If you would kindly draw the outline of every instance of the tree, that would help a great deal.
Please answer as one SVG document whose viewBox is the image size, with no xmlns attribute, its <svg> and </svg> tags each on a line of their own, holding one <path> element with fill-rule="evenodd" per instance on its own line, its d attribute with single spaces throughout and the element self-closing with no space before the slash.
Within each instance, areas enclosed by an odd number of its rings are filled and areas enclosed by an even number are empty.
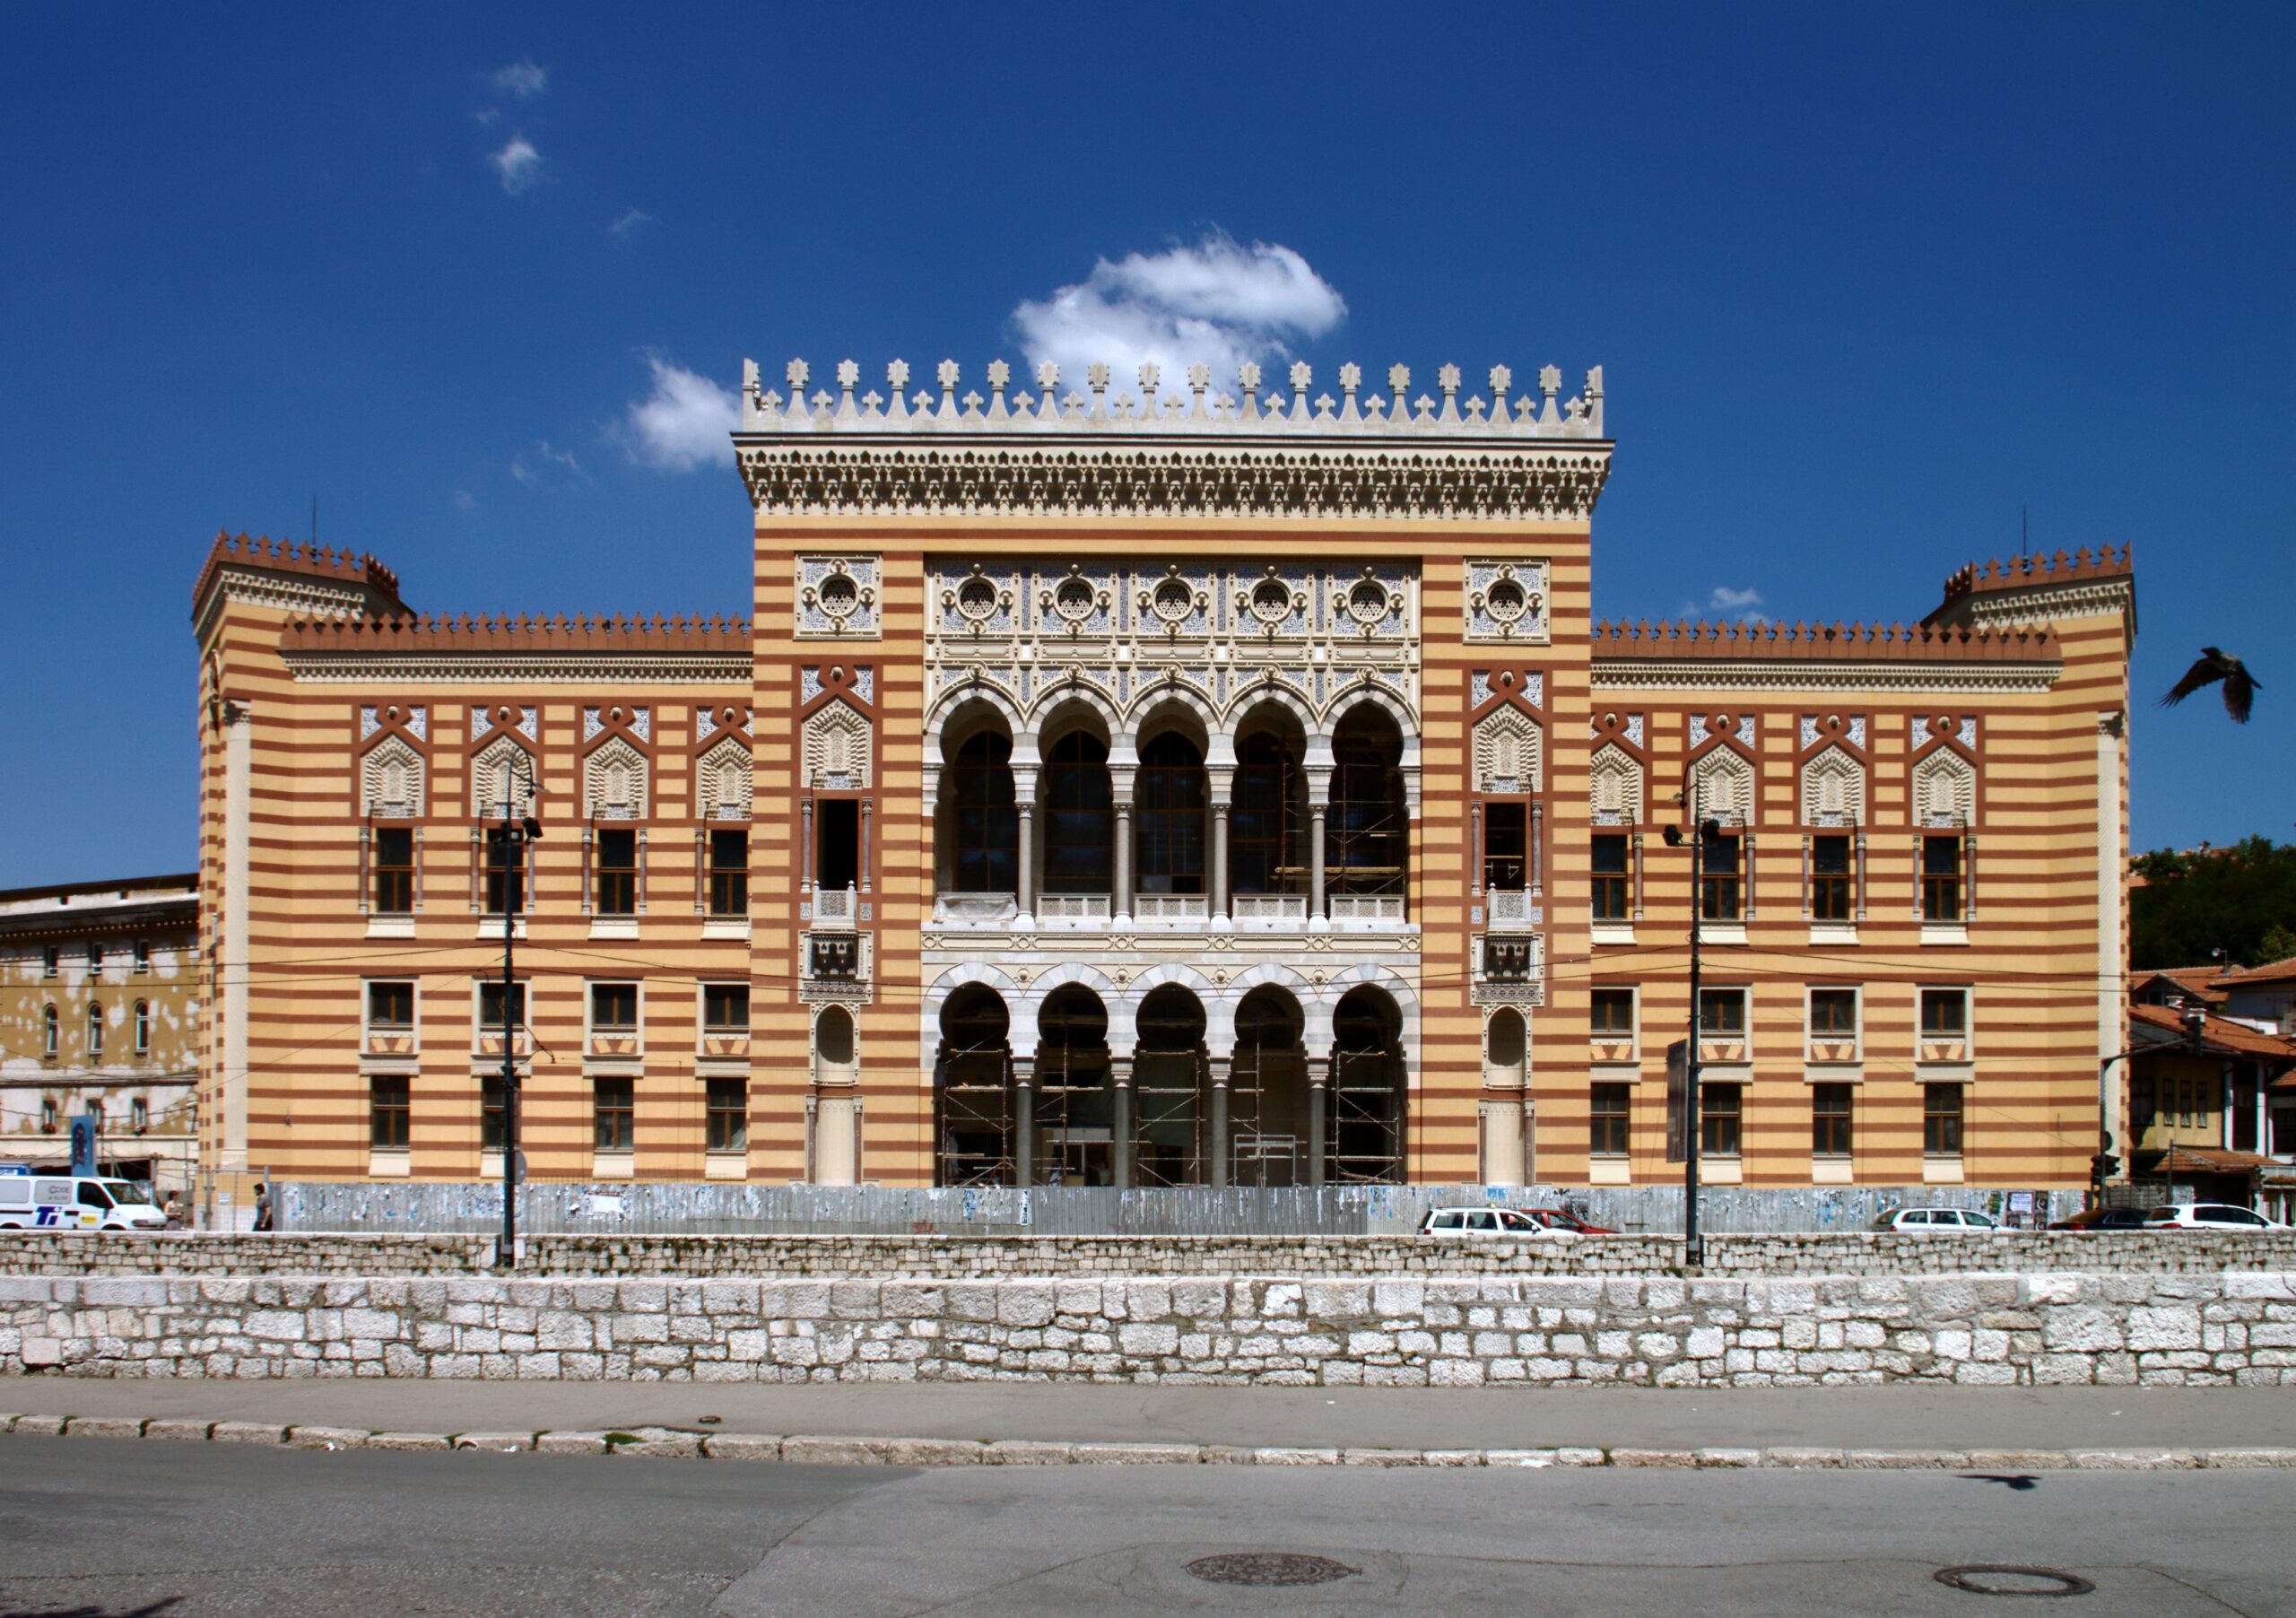
<svg viewBox="0 0 2296 1618">
<path fill-rule="evenodd" d="M 2252 837 L 2229 848 L 2153 851 L 2135 857 L 2132 870 L 2144 881 L 2131 894 L 2131 967 L 2134 971 L 2208 965 L 2221 949 L 2224 963 L 2254 966 L 2296 954 L 2296 846 L 2278 845 L 2263 837 Z"/>
</svg>

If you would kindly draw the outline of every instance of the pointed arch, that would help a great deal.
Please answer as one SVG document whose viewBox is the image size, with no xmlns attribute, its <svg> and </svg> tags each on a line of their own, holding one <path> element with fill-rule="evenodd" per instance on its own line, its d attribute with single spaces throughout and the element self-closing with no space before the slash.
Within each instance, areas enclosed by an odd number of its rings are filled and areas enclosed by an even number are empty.
<svg viewBox="0 0 2296 1618">
<path fill-rule="evenodd" d="M 752 753 L 737 737 L 728 736 L 705 752 L 697 762 L 695 796 L 700 815 L 706 820 L 746 819 L 751 815 L 753 789 Z"/>
<path fill-rule="evenodd" d="M 804 720 L 802 751 L 805 786 L 815 790 L 867 790 L 872 783 L 871 725 L 862 714 L 840 700 L 826 703 Z"/>
<path fill-rule="evenodd" d="M 647 814 L 649 761 L 627 739 L 616 735 L 594 750 L 585 761 L 584 802 L 592 819 L 640 819 Z"/>
<path fill-rule="evenodd" d="M 1752 824 L 1755 801 L 1755 775 L 1751 761 L 1728 746 L 1717 746 L 1696 761 L 1692 770 L 1700 814 L 1728 825 L 1745 826 Z"/>
<path fill-rule="evenodd" d="M 1967 760 L 1948 747 L 1939 746 L 1915 766 L 1912 774 L 1912 817 L 1917 825 L 1970 825 L 1974 821 L 1975 770 Z"/>
<path fill-rule="evenodd" d="M 1524 712 L 1509 706 L 1500 706 L 1476 723 L 1474 732 L 1473 758 L 1476 790 L 1485 793 L 1536 793 L 1542 789 L 1543 733 L 1537 723 Z"/>
<path fill-rule="evenodd" d="M 1829 746 L 1806 761 L 1802 768 L 1801 796 L 1803 824 L 1813 826 L 1863 825 L 1866 821 L 1866 781 L 1864 767 L 1842 748 Z"/>
<path fill-rule="evenodd" d="M 1638 825 L 1645 817 L 1645 783 L 1643 765 L 1622 746 L 1610 743 L 1596 750 L 1590 765 L 1590 803 L 1593 822 L 1597 825 Z"/>
<path fill-rule="evenodd" d="M 508 735 L 499 735 L 474 754 L 471 768 L 472 809 L 474 818 L 490 819 L 500 814 L 507 801 L 514 819 L 535 813 L 534 783 L 536 778 L 533 755 Z"/>
<path fill-rule="evenodd" d="M 371 817 L 410 818 L 422 814 L 425 760 L 407 741 L 397 735 L 387 735 L 366 753 L 361 767 L 361 793 L 363 813 Z"/>
</svg>

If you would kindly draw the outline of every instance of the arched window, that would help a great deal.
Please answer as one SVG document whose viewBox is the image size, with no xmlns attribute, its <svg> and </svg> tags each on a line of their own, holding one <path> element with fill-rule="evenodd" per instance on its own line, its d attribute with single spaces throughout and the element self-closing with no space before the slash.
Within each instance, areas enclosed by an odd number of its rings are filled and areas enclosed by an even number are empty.
<svg viewBox="0 0 2296 1618">
<path fill-rule="evenodd" d="M 1206 782 L 1202 753 L 1189 738 L 1176 732 L 1165 732 L 1142 747 L 1137 778 L 1138 891 L 1144 894 L 1196 894 L 1205 892 Z"/>
<path fill-rule="evenodd" d="M 1287 739 L 1263 730 L 1247 736 L 1239 744 L 1233 781 L 1230 840 L 1232 892 L 1240 894 L 1287 893 L 1303 892 L 1305 780 L 1296 747 Z"/>
<path fill-rule="evenodd" d="M 52 1059 L 58 1056 L 60 1046 L 60 1022 L 57 1007 L 51 1004 L 44 1007 L 42 1014 L 42 1051 L 45 1057 Z"/>
<path fill-rule="evenodd" d="M 1200 1082 L 1202 1048 L 1206 1022 L 1203 1006 L 1189 988 L 1166 984 L 1150 992 L 1137 1011 L 1134 1084 L 1135 1101 L 1134 1183 L 1142 1186 L 1178 1186 L 1201 1183 L 1203 1179 Z"/>
<path fill-rule="evenodd" d="M 1009 1186 L 1013 1174 L 1008 1009 L 994 989 L 970 984 L 952 992 L 942 1008 L 935 1133 L 938 1182 L 945 1186 Z"/>
<path fill-rule="evenodd" d="M 1106 745 L 1089 732 L 1074 731 L 1062 737 L 1053 747 L 1045 767 L 1045 892 L 1058 893 L 1106 893 L 1112 890 L 1113 805 Z"/>
<path fill-rule="evenodd" d="M 105 1014 L 100 1003 L 91 1003 L 88 1009 L 87 1044 L 88 1056 L 91 1061 L 100 1057 L 102 1053 L 105 1027 Z"/>
<path fill-rule="evenodd" d="M 139 1057 L 149 1056 L 152 1044 L 152 1013 L 149 1001 L 139 1000 L 134 1005 L 134 1051 Z"/>
<path fill-rule="evenodd" d="M 1007 736 L 993 731 L 978 734 L 961 746 L 951 765 L 952 889 L 961 892 L 1017 892 L 1018 828 L 1010 759 L 1013 745 Z"/>
<path fill-rule="evenodd" d="M 857 1077 L 857 1043 L 853 1018 L 844 1007 L 831 1006 L 822 1010 L 814 1025 L 815 1083 L 829 1084 L 854 1083 Z"/>
<path fill-rule="evenodd" d="M 1493 1014 L 1488 1026 L 1485 1083 L 1495 1088 L 1520 1089 L 1526 1076 L 1527 1040 L 1526 1024 L 1521 1013 L 1510 1008 L 1501 1008 Z"/>
<path fill-rule="evenodd" d="M 1408 822 L 1400 771 L 1401 742 L 1392 720 L 1376 709 L 1358 708 L 1343 721 L 1334 741 L 1335 763 L 1326 833 L 1326 866 L 1334 894 L 1400 894 L 1405 891 Z"/>
</svg>

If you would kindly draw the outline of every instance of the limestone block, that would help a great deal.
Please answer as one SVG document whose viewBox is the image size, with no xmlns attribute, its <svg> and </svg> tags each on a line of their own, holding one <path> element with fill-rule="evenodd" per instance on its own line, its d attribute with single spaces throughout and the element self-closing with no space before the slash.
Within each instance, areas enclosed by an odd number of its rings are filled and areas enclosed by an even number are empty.
<svg viewBox="0 0 2296 1618">
<path fill-rule="evenodd" d="M 64 1430 L 65 1436 L 81 1438 L 133 1439 L 141 1437 L 144 1420 L 137 1418 L 73 1417 Z"/>
<path fill-rule="evenodd" d="M 337 1426 L 299 1424 L 289 1429 L 286 1441 L 292 1448 L 327 1450 L 359 1449 L 369 1447 L 370 1432 L 365 1429 Z"/>
</svg>

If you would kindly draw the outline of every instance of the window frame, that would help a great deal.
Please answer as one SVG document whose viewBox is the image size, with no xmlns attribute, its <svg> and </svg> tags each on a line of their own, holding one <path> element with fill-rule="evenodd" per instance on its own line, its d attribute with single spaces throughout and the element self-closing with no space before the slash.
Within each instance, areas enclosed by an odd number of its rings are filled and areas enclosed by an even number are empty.
<svg viewBox="0 0 2296 1618">
<path fill-rule="evenodd" d="M 751 1031 L 751 983 L 727 980 L 705 980 L 699 987 L 700 1031 L 705 1037 L 747 1037 Z M 741 998 L 741 1013 L 739 1022 L 712 1022 L 712 996 L 736 995 Z"/>
<path fill-rule="evenodd" d="M 1859 985 L 1821 984 L 1805 986 L 1805 1040 L 1812 1044 L 1821 1041 L 1845 1041 L 1862 1048 L 1862 1025 L 1863 995 Z M 1848 1004 L 1848 1024 L 1846 1030 L 1836 1026 L 1821 1027 L 1818 1010 L 1822 998 L 1831 1005 L 1846 996 Z"/>
<path fill-rule="evenodd" d="M 378 916 L 411 916 L 417 910 L 419 850 L 414 827 L 403 823 L 376 824 L 372 829 L 370 846 L 370 875 L 368 898 L 370 913 Z M 405 839 L 404 864 L 396 858 L 386 859 L 387 840 Z"/>
<path fill-rule="evenodd" d="M 1928 1081 L 1924 1083 L 1923 1154 L 1927 1161 L 1956 1161 L 1965 1158 L 1967 1128 L 1967 1084 L 1959 1081 Z M 1937 1105 L 1944 1092 L 1950 1092 L 1952 1104 L 1949 1109 Z M 1950 1144 L 1939 1144 L 1942 1136 L 1951 1134 Z"/>
<path fill-rule="evenodd" d="M 620 919 L 635 918 L 643 912 L 641 874 L 644 859 L 644 842 L 639 827 L 624 823 L 596 826 L 593 832 L 591 909 L 593 916 Z M 608 864 L 608 848 L 627 848 L 627 863 Z"/>
<path fill-rule="evenodd" d="M 133 1051 L 138 1057 L 150 1057 L 152 1048 L 153 1014 L 150 999 L 137 999 L 132 1008 Z"/>
<path fill-rule="evenodd" d="M 1591 922 L 1605 925 L 1629 925 L 1635 919 L 1633 836 L 1626 831 L 1596 831 L 1589 835 L 1589 911 Z M 1604 869 L 1596 851 L 1615 844 L 1620 863 L 1616 871 Z"/>
<path fill-rule="evenodd" d="M 1974 1006 L 1972 987 L 1966 985 L 1923 985 L 1917 987 L 1916 1032 L 1917 1041 L 1936 1043 L 1958 1041 L 1967 1046 L 1973 1038 Z M 1961 1008 L 1959 1026 L 1951 1030 L 1932 1027 L 1928 1019 L 1932 996 L 1949 997 L 1958 1000 Z"/>
<path fill-rule="evenodd" d="M 370 1146 L 372 1151 L 398 1153 L 411 1151 L 412 1086 L 410 1075 L 404 1074 L 375 1074 L 369 1075 Z"/>
<path fill-rule="evenodd" d="M 502 1027 L 500 999 L 505 986 L 500 977 L 476 979 L 473 999 L 474 1028 L 474 1045 L 486 1037 L 499 1035 Z M 530 1033 L 532 1006 L 529 979 L 517 979 L 509 985 L 513 1013 L 512 1039 Z M 493 1015 L 487 1013 L 490 996 L 497 1001 Z"/>
<path fill-rule="evenodd" d="M 1856 1085 L 1844 1082 L 1822 1082 L 1810 1085 L 1812 1117 L 1812 1154 L 1813 1159 L 1843 1160 L 1854 1156 Z"/>
<path fill-rule="evenodd" d="M 1965 925 L 1968 918 L 1966 867 L 1967 833 L 1958 829 L 1948 831 L 1926 830 L 1921 832 L 1918 860 L 1920 919 L 1927 926 L 1952 926 Z M 1949 870 L 1938 871 L 1933 855 L 1939 848 L 1950 848 Z"/>
<path fill-rule="evenodd" d="M 1483 798 L 1482 885 L 1486 892 L 1528 892 L 1531 887 L 1532 851 L 1532 822 L 1531 800 L 1527 796 Z M 1511 845 L 1509 850 L 1501 852 L 1500 829 L 1502 819 L 1509 823 L 1505 840 Z M 1517 880 L 1502 882 L 1499 877 L 1510 874 Z"/>
<path fill-rule="evenodd" d="M 1590 1040 L 1608 1043 L 1637 1041 L 1639 1033 L 1639 987 L 1633 985 L 1596 984 L 1589 988 L 1588 1024 Z M 1626 1027 L 1621 1029 L 1597 1016 L 1596 1007 L 1606 1002 L 1614 1006 L 1619 996 L 1623 996 L 1626 1008 Z"/>
<path fill-rule="evenodd" d="M 635 1079 L 628 1075 L 604 1074 L 593 1076 L 593 1132 L 594 1152 L 598 1154 L 634 1153 L 635 1118 Z"/>
<path fill-rule="evenodd" d="M 644 1023 L 644 987 L 642 980 L 619 978 L 604 979 L 587 979 L 585 984 L 586 1032 L 592 1037 L 639 1038 Z M 629 1013 L 628 1021 L 605 1021 L 601 1016 L 601 996 L 619 999 L 626 990 Z"/>
<path fill-rule="evenodd" d="M 362 983 L 362 1015 L 367 1031 L 370 1034 L 380 1031 L 414 1033 L 420 1015 L 419 984 L 414 979 L 366 979 Z M 402 987 L 405 992 L 406 1016 L 404 1022 L 387 1021 L 378 1011 L 376 990 Z"/>
<path fill-rule="evenodd" d="M 1629 1082 L 1596 1081 L 1589 1084 L 1589 1155 L 1601 1158 L 1623 1158 L 1631 1155 L 1633 1085 Z"/>
<path fill-rule="evenodd" d="M 1735 1161 L 1743 1157 L 1745 1085 L 1734 1080 L 1710 1083 L 1701 1083 L 1700 1099 L 1700 1156 Z M 1715 1107 L 1713 1098 L 1725 1093 L 1728 1098 L 1727 1107 Z"/>
<path fill-rule="evenodd" d="M 705 1151 L 722 1155 L 746 1154 L 748 1147 L 748 1078 L 736 1075 L 711 1075 L 705 1080 Z M 723 1105 L 723 1097 L 729 1092 L 736 1098 L 737 1105 Z M 729 1118 L 735 1120 L 729 1128 L 725 1122 Z"/>
<path fill-rule="evenodd" d="M 1702 986 L 1699 991 L 1698 1030 L 1701 1040 L 1745 1041 L 1750 1039 L 1751 1013 L 1751 993 L 1749 986 Z M 1715 997 L 1718 1004 L 1723 996 L 1734 999 L 1738 1006 L 1735 1026 L 1709 1024 L 1705 1010 L 1709 997 Z"/>
<path fill-rule="evenodd" d="M 1820 831 L 1810 833 L 1810 873 L 1809 918 L 1815 925 L 1839 926 L 1854 926 L 1860 916 L 1859 866 L 1857 833 L 1844 831 Z M 1842 857 L 1842 868 L 1838 872 L 1821 870 L 1821 850 L 1839 844 Z"/>
<path fill-rule="evenodd" d="M 1700 924 L 1739 925 L 1747 920 L 1745 828 L 1720 826 L 1710 838 L 1701 833 L 1699 857 L 1700 868 L 1698 918 Z M 1712 856 L 1717 848 L 1727 848 L 1730 857 L 1726 871 L 1717 874 Z"/>
<path fill-rule="evenodd" d="M 747 826 L 734 828 L 712 826 L 706 829 L 705 857 L 706 915 L 718 918 L 746 918 L 750 912 L 750 849 Z M 741 855 L 738 866 L 721 860 L 721 850 L 738 844 Z"/>
</svg>

